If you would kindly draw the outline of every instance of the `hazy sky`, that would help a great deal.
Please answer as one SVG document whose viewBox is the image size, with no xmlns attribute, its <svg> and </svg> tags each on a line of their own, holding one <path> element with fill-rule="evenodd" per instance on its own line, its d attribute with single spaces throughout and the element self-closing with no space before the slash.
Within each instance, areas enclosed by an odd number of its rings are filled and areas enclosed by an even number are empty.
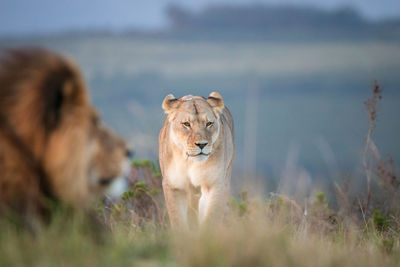
<svg viewBox="0 0 400 267">
<path fill-rule="evenodd" d="M 135 0 L 0 0 L 0 35 L 11 34 L 30 34 L 63 31 L 61 30 L 78 29 L 107 28 L 115 30 L 121 30 L 134 27 L 139 28 L 158 28 L 166 25 L 166 18 L 164 14 L 165 7 L 170 3 L 177 3 L 194 10 L 198 10 L 209 4 L 227 3 L 236 4 L 242 4 L 261 3 L 278 5 L 279 4 L 309 5 L 318 6 L 327 9 L 336 8 L 342 6 L 350 6 L 359 10 L 365 16 L 372 19 L 380 19 L 386 17 L 400 16 L 400 0 L 257 0 L 213 0 L 145 0 L 141 1 Z"/>
</svg>

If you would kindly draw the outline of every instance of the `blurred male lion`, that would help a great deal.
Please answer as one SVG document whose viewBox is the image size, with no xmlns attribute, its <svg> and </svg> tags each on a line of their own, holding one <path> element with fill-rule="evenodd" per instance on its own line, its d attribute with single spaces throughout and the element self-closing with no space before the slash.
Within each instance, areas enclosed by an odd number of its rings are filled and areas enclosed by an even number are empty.
<svg viewBox="0 0 400 267">
<path fill-rule="evenodd" d="M 89 101 L 87 90 L 79 69 L 74 63 L 58 54 L 37 48 L 3 51 L 0 63 L 0 214 L 11 213 L 18 215 L 42 215 L 49 212 L 49 203 L 60 202 L 76 208 L 85 208 L 117 178 L 123 175 L 126 168 L 129 151 L 125 142 L 109 130 L 101 121 L 95 109 Z"/>
<path fill-rule="evenodd" d="M 199 224 L 202 225 L 207 222 L 216 222 L 222 219 L 229 195 L 231 174 L 235 153 L 233 120 L 230 112 L 224 104 L 220 93 L 212 92 L 207 99 L 202 97 L 189 95 L 177 99 L 171 94 L 164 99 L 162 106 L 167 116 L 159 136 L 159 156 L 161 169 L 163 177 L 163 188 L 168 212 L 172 227 L 176 229 L 189 227 L 188 212 L 194 210 Z M 200 191 L 200 198 L 198 198 L 198 191 Z"/>
</svg>

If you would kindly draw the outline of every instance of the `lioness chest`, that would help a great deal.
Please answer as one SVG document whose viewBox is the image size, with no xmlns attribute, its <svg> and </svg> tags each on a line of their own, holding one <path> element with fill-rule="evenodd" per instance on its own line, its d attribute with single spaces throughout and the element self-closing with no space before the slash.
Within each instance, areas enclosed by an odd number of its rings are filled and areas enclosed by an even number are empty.
<svg viewBox="0 0 400 267">
<path fill-rule="evenodd" d="M 184 160 L 174 160 L 168 169 L 168 177 L 170 185 L 177 189 L 187 189 L 190 187 L 201 187 L 205 186 L 208 187 L 218 183 L 223 183 L 225 178 L 224 169 L 219 167 L 217 163 L 209 161 L 211 158 L 203 162 L 192 162 Z"/>
</svg>

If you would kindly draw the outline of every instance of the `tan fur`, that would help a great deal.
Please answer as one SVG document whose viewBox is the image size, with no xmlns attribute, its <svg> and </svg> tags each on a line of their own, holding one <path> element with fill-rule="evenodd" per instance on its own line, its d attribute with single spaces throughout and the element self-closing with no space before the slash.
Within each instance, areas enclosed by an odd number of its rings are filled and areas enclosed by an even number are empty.
<svg viewBox="0 0 400 267">
<path fill-rule="evenodd" d="M 213 92 L 207 99 L 202 97 L 190 95 L 177 99 L 172 95 L 168 95 L 164 100 L 162 106 L 167 116 L 159 135 L 159 157 L 163 180 L 163 188 L 167 207 L 172 227 L 178 229 L 189 227 L 188 213 L 193 209 L 197 215 L 197 219 L 200 224 L 218 221 L 222 218 L 229 194 L 231 174 L 235 153 L 233 120 L 228 108 L 224 104 L 220 94 Z M 203 144 L 203 149 L 199 145 Z M 207 155 L 199 154 L 201 152 Z"/>
<path fill-rule="evenodd" d="M 22 214 L 42 213 L 47 207 L 48 199 L 65 202 L 75 207 L 86 207 L 117 177 L 121 175 L 127 149 L 124 141 L 101 123 L 96 111 L 89 100 L 86 87 L 78 67 L 68 59 L 54 53 L 39 49 L 11 50 L 3 54 L 0 64 L 0 212 L 10 211 Z"/>
</svg>

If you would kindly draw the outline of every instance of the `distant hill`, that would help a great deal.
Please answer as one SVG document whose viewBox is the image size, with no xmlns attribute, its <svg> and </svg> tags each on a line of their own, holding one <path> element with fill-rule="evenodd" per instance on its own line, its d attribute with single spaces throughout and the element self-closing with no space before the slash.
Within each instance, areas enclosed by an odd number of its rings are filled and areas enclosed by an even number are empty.
<svg viewBox="0 0 400 267">
<path fill-rule="evenodd" d="M 285 41 L 290 42 L 347 41 L 364 41 L 368 40 L 391 41 L 400 42 L 400 17 L 376 21 L 369 20 L 362 16 L 357 10 L 350 8 L 342 8 L 334 10 L 326 10 L 315 7 L 293 6 L 270 6 L 261 4 L 245 5 L 214 5 L 199 11 L 193 11 L 172 3 L 165 10 L 168 20 L 168 27 L 155 30 L 151 30 L 136 28 L 129 28 L 117 32 L 108 28 L 99 28 L 84 30 L 73 29 L 52 34 L 34 35 L 23 36 L 22 39 L 65 38 L 67 39 L 99 37 L 118 37 L 123 36 L 154 40 L 164 40 L 168 39 L 187 40 L 225 41 L 229 42 L 252 41 Z M 6 36 L 5 39 L 16 39 L 11 36 Z"/>
<path fill-rule="evenodd" d="M 375 22 L 369 21 L 360 15 L 356 10 L 349 8 L 343 8 L 332 11 L 323 10 L 313 7 L 287 6 L 273 6 L 259 5 L 239 6 L 221 5 L 209 7 L 199 12 L 193 12 L 177 5 L 170 5 L 166 10 L 170 23 L 169 34 L 176 37 L 189 38 L 236 39 L 240 38 L 251 39 L 286 39 L 290 40 L 323 39 L 371 39 L 400 40 L 400 19 L 387 20 Z"/>
</svg>

